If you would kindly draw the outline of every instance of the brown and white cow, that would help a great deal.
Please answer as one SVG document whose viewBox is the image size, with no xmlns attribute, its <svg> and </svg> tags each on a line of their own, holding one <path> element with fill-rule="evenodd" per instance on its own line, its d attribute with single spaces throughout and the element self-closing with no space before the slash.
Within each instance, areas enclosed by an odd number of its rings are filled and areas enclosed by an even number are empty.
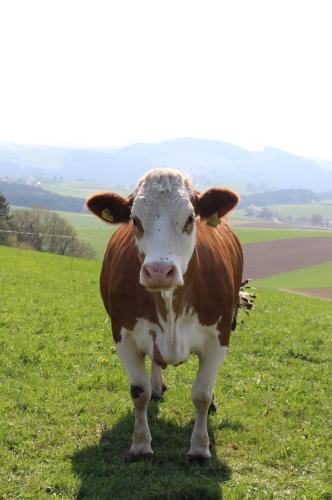
<svg viewBox="0 0 332 500">
<path fill-rule="evenodd" d="M 100 218 L 109 223 L 122 223 L 109 242 L 105 255 L 101 275 L 101 292 L 105 307 L 111 318 L 113 334 L 119 356 L 128 375 L 135 412 L 135 422 L 130 453 L 131 458 L 152 454 L 151 437 L 147 419 L 147 409 L 151 396 L 161 397 L 166 389 L 163 379 L 162 371 L 168 364 L 176 366 L 186 361 L 192 352 L 199 357 L 199 371 L 192 389 L 192 398 L 196 411 L 196 419 L 190 443 L 189 458 L 210 458 L 207 425 L 208 410 L 213 401 L 213 391 L 217 375 L 226 355 L 231 331 L 236 319 L 242 275 L 243 259 L 240 243 L 223 218 L 238 202 L 238 195 L 228 189 L 212 188 L 201 194 L 195 191 L 190 180 L 179 172 L 169 169 L 156 169 L 147 173 L 139 182 L 132 195 L 124 197 L 114 193 L 96 193 L 87 200 L 88 208 Z M 152 359 L 151 381 L 146 373 L 145 360 L 146 354 Z"/>
</svg>

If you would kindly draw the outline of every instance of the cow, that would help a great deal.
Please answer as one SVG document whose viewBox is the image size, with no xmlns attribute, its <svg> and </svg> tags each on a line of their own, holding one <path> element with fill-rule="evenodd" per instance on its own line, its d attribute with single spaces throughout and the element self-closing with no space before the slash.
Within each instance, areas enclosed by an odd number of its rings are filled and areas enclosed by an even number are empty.
<svg viewBox="0 0 332 500">
<path fill-rule="evenodd" d="M 186 361 L 192 352 L 199 357 L 199 370 L 192 388 L 192 400 L 197 413 L 188 454 L 191 460 L 207 460 L 211 457 L 207 427 L 208 411 L 214 409 L 214 387 L 217 376 L 226 356 L 231 332 L 235 325 L 240 302 L 243 259 L 241 245 L 224 218 L 238 204 L 238 195 L 230 189 L 212 188 L 202 193 L 195 190 L 190 179 L 175 169 L 153 169 L 142 177 L 131 195 L 127 197 L 111 192 L 95 193 L 87 199 L 87 207 L 98 217 L 110 224 L 121 224 L 110 240 L 105 253 L 100 278 L 100 289 L 105 308 L 111 319 L 112 329 L 117 351 L 129 379 L 131 396 L 135 412 L 135 423 L 129 455 L 131 459 L 153 454 L 147 413 L 150 398 L 161 398 L 167 388 L 164 383 L 162 370 L 169 365 L 177 366 Z M 151 380 L 146 372 L 145 359 L 147 355 L 152 361 Z"/>
</svg>

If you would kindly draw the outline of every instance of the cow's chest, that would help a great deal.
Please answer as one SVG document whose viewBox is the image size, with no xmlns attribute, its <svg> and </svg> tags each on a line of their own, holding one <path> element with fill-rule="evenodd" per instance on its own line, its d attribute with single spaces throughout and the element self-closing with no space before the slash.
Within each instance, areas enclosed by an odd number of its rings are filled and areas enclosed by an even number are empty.
<svg viewBox="0 0 332 500">
<path fill-rule="evenodd" d="M 169 364 L 176 366 L 186 361 L 191 353 L 199 354 L 204 351 L 206 344 L 212 336 L 218 336 L 219 333 L 215 325 L 209 326 L 203 326 L 199 323 L 198 316 L 194 311 L 189 311 L 178 317 L 175 317 L 173 311 L 168 312 L 166 320 L 159 318 L 159 324 L 150 322 L 143 318 L 138 319 L 133 332 L 130 333 L 140 351 L 150 356 L 156 363 L 163 367 Z"/>
</svg>

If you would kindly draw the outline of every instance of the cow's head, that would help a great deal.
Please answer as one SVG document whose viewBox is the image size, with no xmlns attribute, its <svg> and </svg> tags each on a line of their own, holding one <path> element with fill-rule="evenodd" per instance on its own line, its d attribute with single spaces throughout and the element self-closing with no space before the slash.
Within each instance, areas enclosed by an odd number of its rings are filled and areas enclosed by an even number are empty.
<svg viewBox="0 0 332 500">
<path fill-rule="evenodd" d="M 196 217 L 198 216 L 214 227 L 224 215 L 234 208 L 238 201 L 237 194 L 227 189 L 215 188 L 210 189 L 201 194 L 194 190 L 190 179 L 179 172 L 171 169 L 155 169 L 144 175 L 137 185 L 132 195 L 124 197 L 114 193 L 97 193 L 88 198 L 87 203 L 88 208 L 96 215 L 103 220 L 110 223 L 132 223 L 139 257 L 142 263 L 140 274 L 140 284 L 153 291 L 175 288 L 184 284 L 184 276 L 193 253 L 196 239 Z"/>
</svg>

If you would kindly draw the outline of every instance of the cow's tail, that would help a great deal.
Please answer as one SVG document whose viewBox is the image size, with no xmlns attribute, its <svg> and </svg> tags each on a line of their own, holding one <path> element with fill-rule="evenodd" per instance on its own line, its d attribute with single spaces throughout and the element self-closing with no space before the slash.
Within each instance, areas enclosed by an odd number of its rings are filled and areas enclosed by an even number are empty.
<svg viewBox="0 0 332 500">
<path fill-rule="evenodd" d="M 257 295 L 251 291 L 255 289 L 249 285 L 249 281 L 248 279 L 241 283 L 241 286 L 239 292 L 238 302 L 234 310 L 234 314 L 232 324 L 232 330 L 235 330 L 237 325 L 237 317 L 239 310 L 243 310 L 247 315 L 253 309 L 256 296 Z"/>
</svg>

